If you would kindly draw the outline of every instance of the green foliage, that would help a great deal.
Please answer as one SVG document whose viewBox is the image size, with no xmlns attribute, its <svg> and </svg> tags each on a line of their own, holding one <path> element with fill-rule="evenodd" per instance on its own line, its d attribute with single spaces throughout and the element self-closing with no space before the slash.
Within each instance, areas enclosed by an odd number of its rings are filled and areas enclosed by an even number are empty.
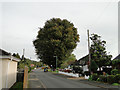
<svg viewBox="0 0 120 90">
<path fill-rule="evenodd" d="M 42 66 L 42 62 L 33 61 L 24 57 L 24 58 L 24 60 L 22 60 L 19 62 L 18 63 L 17 67 L 18 66 L 17 68 L 20 69 L 24 69 L 26 65 L 28 68 L 28 72 L 29 72 L 33 69 L 37 67 L 38 67 Z M 34 67 L 31 67 L 31 64 L 34 64 Z M 13 55 L 16 57 L 16 54 Z M 22 57 L 19 59 L 23 58 L 23 55 Z M 18 55 L 19 55 L 19 54 L 18 53 Z M 17 56 L 17 58 L 18 58 L 18 57 Z"/>
<path fill-rule="evenodd" d="M 67 68 L 68 65 L 67 62 L 63 62 L 65 63 L 61 64 L 61 69 Z"/>
<path fill-rule="evenodd" d="M 98 77 L 96 81 L 100 81 L 100 77 L 99 79 Z"/>
<path fill-rule="evenodd" d="M 20 55 L 17 53 L 18 54 L 13 53 L 13 56 L 20 59 Z"/>
<path fill-rule="evenodd" d="M 120 73 L 118 70 L 119 69 L 113 69 L 111 72 L 112 75 L 115 75 Z"/>
<path fill-rule="evenodd" d="M 112 85 L 116 86 L 120 85 L 119 83 L 113 83 Z"/>
<path fill-rule="evenodd" d="M 120 59 L 114 59 L 116 60 L 112 60 L 112 64 L 115 65 L 116 65 L 120 64 Z"/>
<path fill-rule="evenodd" d="M 103 82 L 107 82 L 107 76 L 100 75 L 99 77 L 99 81 Z"/>
<path fill-rule="evenodd" d="M 107 77 L 107 82 L 110 84 L 117 82 L 115 80 L 115 75 L 110 75 L 108 76 Z"/>
<path fill-rule="evenodd" d="M 107 55 L 106 50 L 105 52 L 105 47 L 106 41 L 99 39 L 102 37 L 97 35 L 97 34 L 91 34 L 90 40 L 91 38 L 92 42 L 90 49 L 91 55 L 91 59 L 95 61 L 99 68 L 103 66 L 111 65 L 110 64 L 111 61 L 112 55 Z"/>
<path fill-rule="evenodd" d="M 115 76 L 115 80 L 117 84 L 118 82 L 120 85 L 120 74 L 116 74 Z"/>
<path fill-rule="evenodd" d="M 106 83 L 106 82 L 110 84 L 116 83 L 120 84 L 120 74 L 113 75 L 109 75 L 103 76 L 105 75 L 99 75 L 99 76 L 96 74 L 94 74 L 90 76 L 89 79 L 90 80 L 92 80 L 104 82 Z"/>
<path fill-rule="evenodd" d="M 118 68 L 120 72 L 120 59 L 115 59 L 111 61 L 113 62 L 112 63 L 113 67 L 117 68 L 117 70 Z"/>
<path fill-rule="evenodd" d="M 74 27 L 73 23 L 72 23 L 65 19 L 61 20 L 60 18 L 53 18 L 45 22 L 45 26 L 38 31 L 38 36 L 37 34 L 36 40 L 33 41 L 34 47 L 35 45 L 36 53 L 38 56 L 42 61 L 44 63 L 50 66 L 51 64 L 54 68 L 55 66 L 55 60 L 53 56 L 57 56 L 58 58 L 58 66 L 60 66 L 60 65 L 65 58 L 70 56 L 74 48 L 76 48 L 77 44 L 78 41 L 79 43 L 79 35 L 77 33 L 77 28 Z"/>
<path fill-rule="evenodd" d="M 23 83 L 21 82 L 16 82 L 18 83 L 14 83 L 16 84 L 9 89 L 12 90 L 16 88 L 22 90 L 23 90 Z"/>
<path fill-rule="evenodd" d="M 98 66 L 94 60 L 91 60 L 90 69 L 91 71 L 96 72 L 98 68 Z"/>
<path fill-rule="evenodd" d="M 61 65 L 62 70 L 63 69 L 67 67 L 69 66 L 67 65 L 73 64 L 71 63 L 75 62 L 76 58 L 74 54 L 71 55 L 64 60 Z"/>
<path fill-rule="evenodd" d="M 92 73 L 92 80 L 96 80 L 95 81 L 98 79 L 99 75 L 96 74 L 98 73 L 94 73 L 93 75 Z"/>
<path fill-rule="evenodd" d="M 91 81 L 92 81 L 92 75 L 90 75 L 88 80 Z"/>
</svg>

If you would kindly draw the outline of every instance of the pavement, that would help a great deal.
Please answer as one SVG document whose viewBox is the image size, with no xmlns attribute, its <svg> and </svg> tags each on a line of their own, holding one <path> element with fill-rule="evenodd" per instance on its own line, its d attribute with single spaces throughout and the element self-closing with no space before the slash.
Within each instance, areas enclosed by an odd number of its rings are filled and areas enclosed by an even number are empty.
<svg viewBox="0 0 120 90">
<path fill-rule="evenodd" d="M 58 73 L 44 72 L 39 69 L 38 69 L 36 70 L 35 70 L 31 73 L 29 75 L 28 87 L 31 88 L 42 88 L 49 89 L 53 88 L 51 89 L 58 88 L 56 89 L 61 88 L 65 89 L 69 88 L 69 90 L 75 88 L 73 89 L 91 90 L 89 89 L 93 90 L 97 90 L 95 89 L 99 90 L 120 90 L 120 89 L 118 89 L 118 86 L 115 86 L 103 83 L 92 81 L 85 80 L 84 78 L 77 78 L 65 75 L 60 74 Z"/>
</svg>

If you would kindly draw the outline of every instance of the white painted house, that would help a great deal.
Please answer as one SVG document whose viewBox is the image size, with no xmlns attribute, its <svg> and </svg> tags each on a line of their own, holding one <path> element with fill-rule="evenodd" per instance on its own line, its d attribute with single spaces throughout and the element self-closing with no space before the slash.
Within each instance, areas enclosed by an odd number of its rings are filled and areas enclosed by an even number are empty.
<svg viewBox="0 0 120 90">
<path fill-rule="evenodd" d="M 0 50 L 0 90 L 3 88 L 9 88 L 16 82 L 17 70 L 17 63 L 21 60 L 12 56 L 11 55 L 11 54 L 1 49 Z"/>
</svg>

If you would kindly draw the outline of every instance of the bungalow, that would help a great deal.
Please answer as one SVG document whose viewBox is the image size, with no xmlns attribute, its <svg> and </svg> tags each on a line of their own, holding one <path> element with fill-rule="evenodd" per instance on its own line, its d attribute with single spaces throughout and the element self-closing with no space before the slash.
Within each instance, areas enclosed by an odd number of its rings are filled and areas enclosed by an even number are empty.
<svg viewBox="0 0 120 90">
<path fill-rule="evenodd" d="M 72 66 L 74 71 L 75 69 L 75 72 L 78 72 L 80 67 L 81 68 L 83 69 L 83 72 L 90 70 L 88 68 L 89 60 L 89 56 L 87 55 L 83 57 L 81 59 L 77 60 L 72 64 L 71 63 L 71 68 Z"/>
<path fill-rule="evenodd" d="M 114 64 L 112 63 L 113 68 L 120 69 L 120 54 L 114 58 L 112 62 L 114 62 Z"/>
<path fill-rule="evenodd" d="M 1 49 L 0 50 L 0 89 L 5 88 L 9 88 L 16 82 L 17 68 L 17 63 L 21 60 L 19 59 L 14 57 L 9 53 Z"/>
<path fill-rule="evenodd" d="M 118 59 L 120 59 L 120 54 L 113 59 L 113 60 Z"/>
</svg>

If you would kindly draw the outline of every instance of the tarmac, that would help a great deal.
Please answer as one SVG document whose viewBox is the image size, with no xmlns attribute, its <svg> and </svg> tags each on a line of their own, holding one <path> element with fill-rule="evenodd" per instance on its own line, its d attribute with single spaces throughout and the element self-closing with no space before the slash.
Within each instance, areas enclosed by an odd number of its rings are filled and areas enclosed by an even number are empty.
<svg viewBox="0 0 120 90">
<path fill-rule="evenodd" d="M 95 86 L 102 88 L 105 88 L 107 90 L 120 90 L 120 86 L 116 86 L 106 83 L 95 81 L 89 81 L 83 77 L 74 77 L 62 74 L 56 73 L 52 73 L 51 71 L 52 74 L 57 76 L 69 79 L 76 80 L 78 82 L 90 85 Z M 30 72 L 32 73 L 29 73 L 28 80 L 28 88 L 44 88 L 44 86 L 41 81 L 37 78 L 34 72 Z"/>
</svg>

